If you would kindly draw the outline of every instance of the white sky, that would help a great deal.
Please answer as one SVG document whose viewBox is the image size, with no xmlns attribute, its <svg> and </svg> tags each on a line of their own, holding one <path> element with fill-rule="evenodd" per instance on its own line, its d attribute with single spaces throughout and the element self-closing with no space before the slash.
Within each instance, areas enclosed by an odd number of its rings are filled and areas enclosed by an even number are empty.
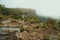
<svg viewBox="0 0 60 40">
<path fill-rule="evenodd" d="M 6 7 L 13 7 L 14 9 L 14 7 L 27 8 L 35 9 L 38 15 L 42 15 L 52 17 L 56 18 L 60 18 L 60 0 L 0 0 L 0 4 L 5 4 Z"/>
</svg>

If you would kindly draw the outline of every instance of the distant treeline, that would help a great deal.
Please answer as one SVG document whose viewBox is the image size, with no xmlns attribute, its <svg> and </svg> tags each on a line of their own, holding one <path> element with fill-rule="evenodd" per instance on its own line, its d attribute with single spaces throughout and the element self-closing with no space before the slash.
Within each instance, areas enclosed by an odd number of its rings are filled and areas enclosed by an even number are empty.
<svg viewBox="0 0 60 40">
<path fill-rule="evenodd" d="M 7 15 L 5 16 L 10 16 L 16 19 L 18 19 L 22 18 L 22 15 L 29 16 L 27 17 L 32 17 L 36 16 L 36 13 L 34 9 L 30 9 L 20 8 L 6 8 L 5 5 L 0 4 L 0 14 Z"/>
</svg>

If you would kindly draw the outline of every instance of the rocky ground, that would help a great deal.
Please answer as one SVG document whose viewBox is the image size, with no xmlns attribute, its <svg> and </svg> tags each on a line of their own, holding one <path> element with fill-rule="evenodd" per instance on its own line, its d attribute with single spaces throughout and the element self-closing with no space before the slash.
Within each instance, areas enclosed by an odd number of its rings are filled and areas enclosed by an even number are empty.
<svg viewBox="0 0 60 40">
<path fill-rule="evenodd" d="M 23 26 L 22 30 L 23 29 L 19 34 L 18 32 L 17 37 L 21 40 L 51 40 L 49 39 L 53 40 L 54 39 L 59 40 L 57 34 L 58 36 L 58 34 L 60 31 L 52 29 L 47 27 L 48 28 L 43 28 L 39 26 L 41 24 L 35 23 L 31 23 L 33 24 L 28 24 L 27 26 L 27 24 Z M 52 36 L 51 37 L 51 35 L 52 35 Z"/>
</svg>

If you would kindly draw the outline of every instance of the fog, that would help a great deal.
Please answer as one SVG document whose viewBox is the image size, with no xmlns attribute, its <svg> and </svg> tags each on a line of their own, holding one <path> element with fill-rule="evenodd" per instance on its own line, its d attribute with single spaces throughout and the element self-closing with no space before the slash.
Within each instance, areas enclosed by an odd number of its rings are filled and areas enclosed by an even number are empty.
<svg viewBox="0 0 60 40">
<path fill-rule="evenodd" d="M 4 4 L 6 7 L 10 7 L 14 8 L 18 7 L 19 8 L 28 8 L 35 9 L 38 15 L 41 15 L 54 18 L 60 18 L 60 0 L 0 0 L 0 4 Z"/>
</svg>

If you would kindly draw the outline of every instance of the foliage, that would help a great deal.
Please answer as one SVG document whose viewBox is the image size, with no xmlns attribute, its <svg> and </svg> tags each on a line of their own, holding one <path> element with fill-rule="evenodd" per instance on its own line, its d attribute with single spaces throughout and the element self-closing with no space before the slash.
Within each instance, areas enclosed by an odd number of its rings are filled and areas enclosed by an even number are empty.
<svg viewBox="0 0 60 40">
<path fill-rule="evenodd" d="M 7 15 L 12 15 L 10 16 L 16 19 L 22 19 L 22 15 L 24 15 L 28 17 L 26 18 L 31 18 L 36 16 L 35 10 L 29 9 L 23 9 L 23 10 L 19 8 L 6 8 L 5 5 L 0 4 L 0 14 L 3 14 L 9 16 Z"/>
</svg>

